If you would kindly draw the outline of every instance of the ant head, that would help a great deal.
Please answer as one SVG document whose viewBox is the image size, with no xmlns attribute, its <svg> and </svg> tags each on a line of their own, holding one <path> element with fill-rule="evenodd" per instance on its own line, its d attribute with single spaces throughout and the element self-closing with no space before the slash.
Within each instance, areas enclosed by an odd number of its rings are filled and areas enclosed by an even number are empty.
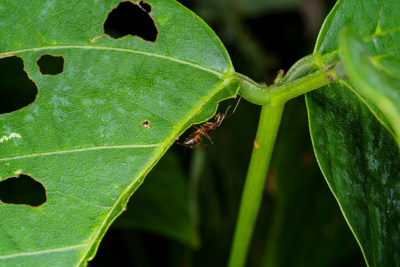
<svg viewBox="0 0 400 267">
<path fill-rule="evenodd" d="M 225 114 L 217 113 L 214 118 L 215 123 L 214 121 L 215 126 L 220 126 L 220 125 L 224 119 L 226 115 L 226 112 Z"/>
<path fill-rule="evenodd" d="M 218 127 L 221 124 L 224 119 L 229 117 L 235 112 L 238 105 L 240 101 L 241 97 L 240 95 L 239 98 L 239 99 L 233 111 L 228 115 L 227 116 L 229 109 L 232 107 L 230 106 L 229 105 L 224 114 L 218 113 L 216 114 L 214 118 L 215 119 L 215 123 Z"/>
</svg>

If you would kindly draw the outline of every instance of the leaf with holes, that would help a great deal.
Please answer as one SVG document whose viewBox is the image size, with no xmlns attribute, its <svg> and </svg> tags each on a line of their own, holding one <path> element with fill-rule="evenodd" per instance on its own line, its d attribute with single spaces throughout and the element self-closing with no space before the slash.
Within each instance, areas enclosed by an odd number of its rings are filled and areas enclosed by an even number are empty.
<svg viewBox="0 0 400 267">
<path fill-rule="evenodd" d="M 349 225 L 360 245 L 369 266 L 400 266 L 400 226 L 399 222 L 400 218 L 400 155 L 398 139 L 398 100 L 399 84 L 396 76 L 390 74 L 398 72 L 397 65 L 400 48 L 400 27 L 398 1 L 372 0 L 364 1 L 339 1 L 325 22 L 318 39 L 314 54 L 315 63 L 321 66 L 336 58 L 343 57 L 344 65 L 350 80 L 343 80 L 311 93 L 307 95 L 307 100 L 311 133 L 316 156 L 327 181 L 338 202 Z M 342 47 L 339 54 L 339 35 L 345 25 L 351 25 L 364 41 L 363 45 L 350 30 L 345 30 L 340 41 Z"/>
<path fill-rule="evenodd" d="M 0 266 L 72 266 L 85 265 L 94 255 L 100 241 L 110 224 L 123 210 L 130 196 L 142 182 L 145 176 L 181 133 L 192 124 L 206 120 L 214 114 L 220 100 L 235 96 L 241 81 L 233 77 L 233 67 L 224 47 L 209 27 L 196 16 L 173 0 L 150 0 L 145 2 L 89 1 L 30 1 L 10 0 L 0 2 L 0 63 L 1 75 L 0 100 L 2 104 L 0 118 L 0 180 L 12 177 L 29 177 L 44 185 L 47 201 L 37 207 L 0 203 Z M 121 23 L 135 26 L 127 28 L 121 27 Z"/>
</svg>

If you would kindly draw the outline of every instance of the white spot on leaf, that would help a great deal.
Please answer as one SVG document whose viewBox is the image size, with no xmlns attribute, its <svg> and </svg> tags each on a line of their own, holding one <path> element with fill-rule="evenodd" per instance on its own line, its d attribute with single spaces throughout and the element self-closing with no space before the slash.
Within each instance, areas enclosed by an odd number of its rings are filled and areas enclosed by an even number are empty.
<svg viewBox="0 0 400 267">
<path fill-rule="evenodd" d="M 8 136 L 4 136 L 0 138 L 0 143 L 2 143 L 11 139 L 16 138 L 21 138 L 21 135 L 17 133 L 12 133 Z"/>
</svg>

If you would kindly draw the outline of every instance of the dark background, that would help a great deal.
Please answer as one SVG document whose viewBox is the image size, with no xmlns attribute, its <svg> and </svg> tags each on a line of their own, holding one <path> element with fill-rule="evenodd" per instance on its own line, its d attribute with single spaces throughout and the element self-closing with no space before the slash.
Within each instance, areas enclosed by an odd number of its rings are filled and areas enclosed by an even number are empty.
<svg viewBox="0 0 400 267">
<path fill-rule="evenodd" d="M 234 115 L 225 120 L 221 126 L 212 133 L 214 144 L 206 147 L 200 146 L 193 150 L 177 145 L 171 148 L 131 199 L 127 210 L 112 226 L 101 243 L 96 257 L 89 265 L 96 266 L 226 266 L 240 202 L 241 193 L 255 135 L 260 108 L 242 100 Z M 323 177 L 313 154 L 308 128 L 304 96 L 287 103 L 264 192 L 265 193 L 250 251 L 247 266 L 365 266 L 362 254 L 340 211 L 338 206 Z M 271 83 L 280 69 L 287 70 L 300 58 L 312 53 L 317 36 L 324 19 L 336 1 L 330 0 L 182 0 L 181 3 L 199 15 L 218 35 L 228 50 L 236 70 L 256 80 Z M 235 105 L 235 99 L 222 102 L 219 111 L 224 112 L 229 105 Z M 178 186 L 169 187 L 177 177 L 181 178 Z M 179 187 L 184 191 L 175 191 Z"/>
</svg>

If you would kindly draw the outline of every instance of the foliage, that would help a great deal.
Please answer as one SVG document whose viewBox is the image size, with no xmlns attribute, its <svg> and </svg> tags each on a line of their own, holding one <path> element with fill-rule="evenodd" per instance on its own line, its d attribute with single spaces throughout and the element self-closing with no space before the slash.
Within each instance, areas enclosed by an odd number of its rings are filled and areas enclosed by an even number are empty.
<svg viewBox="0 0 400 267">
<path fill-rule="evenodd" d="M 204 149 L 197 147 L 190 162 L 188 149 L 175 147 L 160 159 L 186 129 L 211 118 L 216 112 L 218 103 L 239 93 L 247 100 L 263 106 L 257 138 L 253 154 L 245 189 L 258 174 L 260 184 L 244 195 L 234 243 L 230 266 L 244 266 L 255 219 L 263 193 L 264 199 L 248 259 L 250 266 L 332 266 L 346 262 L 359 263 L 357 248 L 317 168 L 317 162 L 369 266 L 399 266 L 399 180 L 399 43 L 398 0 L 338 1 L 321 28 L 313 54 L 298 61 L 284 77 L 271 86 L 256 83 L 235 71 L 229 55 L 215 33 L 197 16 L 174 0 L 154 0 L 124 3 L 147 20 L 153 36 L 149 37 L 141 30 L 126 36 L 104 24 L 121 5 L 116 0 L 93 4 L 88 1 L 40 1 L 0 0 L 0 78 L 5 81 L 0 86 L 0 181 L 12 177 L 31 177 L 45 189 L 46 201 L 38 206 L 8 204 L 4 199 L 0 204 L 0 265 L 84 266 L 93 258 L 106 231 L 126 207 L 128 200 L 136 190 L 126 212 L 113 225 L 113 231 L 130 235 L 120 240 L 133 255 L 130 264 L 142 266 L 159 264 L 156 258 L 138 252 L 146 249 L 141 236 L 134 229 L 164 236 L 168 253 L 168 265 L 226 265 L 243 183 L 256 123 L 253 113 L 243 113 L 254 108 L 243 102 L 234 115 L 224 121 L 230 131 L 219 129 L 221 144 Z M 241 24 L 241 15 L 256 18 L 265 12 L 300 6 L 300 1 L 254 1 L 254 5 L 238 1 L 204 1 L 197 5 L 200 14 L 211 9 L 206 17 L 213 21 L 221 20 L 232 27 L 222 35 L 242 44 L 239 50 L 250 56 L 248 63 L 242 56 L 243 66 L 254 65 L 256 77 L 276 60 Z M 306 92 L 309 125 L 316 161 L 305 136 L 305 113 L 299 101 L 287 104 L 270 169 L 265 192 L 262 188 L 283 107 L 287 101 Z M 316 248 L 321 256 L 310 260 Z M 144 178 L 157 163 L 142 187 Z M 230 111 L 227 103 L 220 112 Z M 268 123 L 273 123 L 273 130 L 269 130 Z M 107 264 L 117 264 L 117 258 Z"/>
<path fill-rule="evenodd" d="M 2 131 L 0 178 L 6 178 L 22 172 L 41 182 L 46 190 L 47 202 L 40 207 L 34 208 L 28 206 L 0 204 L 2 222 L 0 258 L 5 265 L 24 264 L 31 262 L 40 262 L 45 265 L 82 265 L 93 256 L 102 237 L 111 223 L 123 210 L 130 196 L 142 182 L 145 176 L 184 129 L 209 117 L 215 112 L 217 101 L 237 94 L 239 79 L 226 77 L 233 69 L 227 53 L 212 31 L 197 17 L 175 1 L 148 1 L 154 7 L 151 13 L 160 32 L 154 44 L 137 37 L 127 37 L 115 40 L 103 33 L 102 26 L 112 8 L 117 7 L 118 1 L 106 3 L 92 10 L 86 1 L 66 2 L 43 2 L 0 1 L 0 16 L 3 22 L 0 29 L 1 41 L 1 57 L 13 56 L 23 59 L 25 71 L 38 88 L 38 94 L 35 102 L 20 110 L 0 115 Z M 37 61 L 44 54 L 62 56 L 65 61 L 63 72 L 57 75 L 42 75 L 38 69 Z M 187 26 L 195 30 L 196 34 L 186 30 Z M 62 16 L 55 16 L 60 10 L 64 11 Z M 197 41 L 195 45 L 184 40 Z"/>
<path fill-rule="evenodd" d="M 398 97 L 399 83 L 395 73 L 398 54 L 399 27 L 397 1 L 339 1 L 325 22 L 318 39 L 314 55 L 320 65 L 325 64 L 340 56 L 343 60 L 345 70 L 349 78 L 320 89 L 308 95 L 307 102 L 309 110 L 310 128 L 317 159 L 331 189 L 338 201 L 348 223 L 361 247 L 368 265 L 373 266 L 395 266 L 400 264 L 400 259 L 397 253 L 400 249 L 398 240 L 399 228 L 398 220 L 400 211 L 398 203 L 400 196 L 399 166 L 400 162 L 396 119 L 399 113 L 391 107 L 399 105 Z M 348 24 L 362 36 L 364 45 L 351 30 L 342 28 Z M 368 56 L 367 52 L 375 56 L 376 60 Z M 342 36 L 339 43 L 339 33 L 343 30 Z"/>
</svg>

